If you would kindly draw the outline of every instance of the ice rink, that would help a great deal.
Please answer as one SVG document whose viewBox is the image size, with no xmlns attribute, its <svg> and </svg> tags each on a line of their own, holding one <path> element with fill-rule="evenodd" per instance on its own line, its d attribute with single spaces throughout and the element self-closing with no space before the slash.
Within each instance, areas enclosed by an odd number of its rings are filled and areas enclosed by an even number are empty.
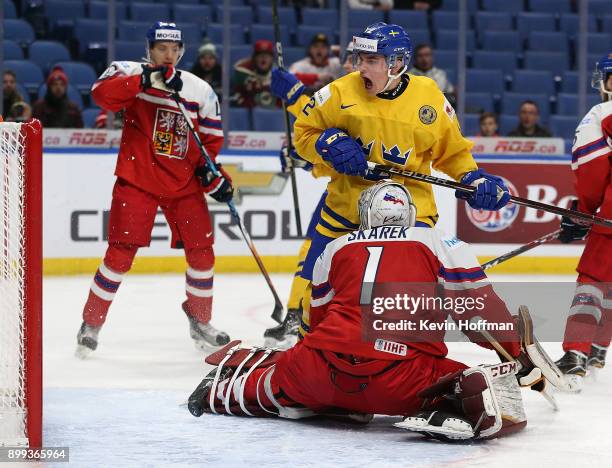
<svg viewBox="0 0 612 468">
<path fill-rule="evenodd" d="M 612 466 L 612 447 L 610 425 L 612 418 L 612 369 L 608 368 L 589 378 L 581 395 L 556 394 L 562 410 L 555 413 L 540 395 L 524 392 L 528 423 L 527 430 L 510 437 L 482 443 L 450 444 L 429 441 L 391 426 L 400 418 L 377 417 L 366 427 L 319 420 L 301 422 L 205 415 L 196 420 L 181 406 L 209 368 L 189 338 L 187 321 L 180 307 L 184 294 L 184 277 L 180 275 L 128 275 L 120 289 L 101 334 L 99 349 L 84 362 L 74 357 L 75 337 L 81 321 L 81 313 L 91 280 L 91 276 L 47 277 L 44 283 L 44 446 L 69 446 L 71 464 L 80 467 L 103 466 L 390 466 L 556 466 Z M 215 276 L 214 324 L 247 343 L 261 343 L 263 331 L 274 323 L 270 318 L 273 302 L 261 275 L 227 275 Z M 499 362 L 494 354 L 469 343 L 450 343 L 450 357 L 471 364 Z M 274 275 L 273 279 L 283 299 L 288 293 L 291 275 Z M 520 277 L 521 281 L 573 281 L 573 277 Z M 550 343 L 545 346 L 555 360 L 561 355 L 560 343 Z M 574 286 L 568 285 L 568 305 L 571 300 Z M 513 277 L 492 277 L 499 280 Z"/>
</svg>

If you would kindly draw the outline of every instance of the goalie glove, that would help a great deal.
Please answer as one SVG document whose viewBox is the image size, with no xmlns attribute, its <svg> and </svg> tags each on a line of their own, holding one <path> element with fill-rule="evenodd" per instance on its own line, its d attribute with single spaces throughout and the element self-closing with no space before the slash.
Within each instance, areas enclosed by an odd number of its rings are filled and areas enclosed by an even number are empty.
<svg viewBox="0 0 612 468">
<path fill-rule="evenodd" d="M 195 171 L 195 175 L 199 177 L 205 193 L 209 195 L 218 202 L 226 203 L 232 200 L 233 196 L 233 189 L 232 180 L 228 173 L 223 169 L 221 164 L 216 165 L 219 175 L 215 175 L 208 165 L 198 167 Z"/>
</svg>

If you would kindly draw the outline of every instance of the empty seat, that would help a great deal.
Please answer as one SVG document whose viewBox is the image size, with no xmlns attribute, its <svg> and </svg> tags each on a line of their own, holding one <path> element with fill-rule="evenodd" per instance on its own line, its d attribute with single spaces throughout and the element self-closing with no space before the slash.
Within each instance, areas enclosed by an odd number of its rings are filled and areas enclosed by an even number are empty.
<svg viewBox="0 0 612 468">
<path fill-rule="evenodd" d="M 596 15 L 603 15 L 610 12 L 610 4 L 609 0 L 589 0 L 589 12 Z"/>
<path fill-rule="evenodd" d="M 490 93 L 472 92 L 467 92 L 466 95 L 466 99 L 465 103 L 466 107 L 466 112 L 474 114 L 475 113 L 490 112 L 494 112 L 494 102 L 493 97 Z"/>
<path fill-rule="evenodd" d="M 318 26 L 314 26 L 298 25 L 296 37 L 297 43 L 296 45 L 301 46 L 307 46 L 315 35 L 321 33 L 326 34 L 330 40 L 333 40 L 333 29 L 328 29 Z"/>
<path fill-rule="evenodd" d="M 291 32 L 295 32 L 297 26 L 297 22 L 295 10 L 291 7 L 279 7 L 278 10 L 279 21 L 281 25 L 287 26 Z M 273 24 L 272 8 L 268 6 L 263 6 L 261 5 L 257 7 L 257 14 L 259 23 L 264 24 Z"/>
<path fill-rule="evenodd" d="M 549 71 L 558 76 L 570 68 L 569 63 L 569 58 L 567 53 L 543 52 L 526 51 L 524 58 L 524 67 L 527 69 Z"/>
<path fill-rule="evenodd" d="M 438 10 L 434 10 L 432 14 L 432 23 L 434 31 L 443 30 L 454 30 L 458 29 L 459 25 L 459 15 L 457 12 L 449 11 Z"/>
<path fill-rule="evenodd" d="M 579 118 L 575 116 L 553 115 L 550 120 L 550 129 L 553 136 L 564 138 L 570 138 L 570 139 L 574 137 L 576 127 L 579 122 Z"/>
<path fill-rule="evenodd" d="M 453 68 L 458 68 L 458 61 L 459 57 L 457 55 L 454 51 L 442 50 L 435 50 L 433 53 L 434 63 L 436 67 L 444 69 Z"/>
<path fill-rule="evenodd" d="M 541 93 L 550 96 L 555 95 L 554 86 L 553 73 L 546 71 L 522 70 L 516 70 L 514 74 L 512 87 L 513 91 L 518 93 L 535 94 Z"/>
<path fill-rule="evenodd" d="M 168 21 L 170 17 L 169 5 L 165 4 L 145 2 L 134 2 L 129 5 L 130 17 L 133 21 L 146 21 L 152 24 L 158 21 Z"/>
<path fill-rule="evenodd" d="M 283 47 L 283 58 L 285 67 L 288 68 L 292 64 L 300 60 L 305 57 L 305 52 L 303 47 Z"/>
<path fill-rule="evenodd" d="M 480 123 L 479 125 L 480 116 L 472 114 L 466 114 L 463 119 L 463 123 L 461 127 L 463 135 L 468 136 L 476 136 L 480 131 Z"/>
<path fill-rule="evenodd" d="M 546 51 L 567 53 L 568 49 L 568 39 L 565 32 L 547 32 L 533 31 L 529 33 L 528 44 L 529 50 L 536 51 Z"/>
<path fill-rule="evenodd" d="M 466 72 L 466 92 L 486 92 L 496 94 L 502 94 L 504 87 L 504 78 L 502 72 L 499 70 L 490 70 L 468 69 Z"/>
<path fill-rule="evenodd" d="M 507 92 L 502 95 L 501 105 L 502 111 L 505 114 L 518 115 L 521 104 L 528 100 L 535 102 L 539 110 L 541 122 L 547 122 L 550 114 L 550 102 L 548 96 L 544 94 L 531 94 L 527 95 L 523 93 Z"/>
<path fill-rule="evenodd" d="M 579 111 L 578 104 L 579 99 L 578 94 L 566 93 L 559 93 L 557 96 L 557 114 L 572 116 L 577 116 L 585 113 Z M 587 96 L 586 108 L 589 109 L 602 101 L 599 95 L 595 90 L 589 89 Z"/>
<path fill-rule="evenodd" d="M 566 13 L 561 15 L 560 20 L 560 30 L 566 33 L 569 38 L 575 38 L 579 31 L 579 15 L 570 13 Z M 587 28 L 588 31 L 597 31 L 597 19 L 593 14 L 589 14 L 587 18 L 588 27 Z"/>
<path fill-rule="evenodd" d="M 437 49 L 450 50 L 457 50 L 458 46 L 458 30 L 438 30 L 436 36 L 436 41 Z M 476 41 L 475 34 L 473 30 L 468 30 L 466 34 L 466 47 L 467 51 L 471 52 L 475 49 Z"/>
<path fill-rule="evenodd" d="M 506 135 L 513 130 L 518 127 L 518 115 L 503 114 L 499 116 L 499 135 Z"/>
<path fill-rule="evenodd" d="M 251 130 L 250 119 L 250 110 L 245 108 L 230 108 L 228 117 L 229 121 L 229 129 L 235 131 L 247 131 Z"/>
<path fill-rule="evenodd" d="M 32 26 L 27 22 L 21 19 L 3 19 L 4 37 L 12 40 L 22 45 L 27 45 L 33 41 L 35 37 Z"/>
<path fill-rule="evenodd" d="M 565 93 L 578 93 L 578 80 L 579 79 L 578 72 L 572 71 L 565 71 L 562 76 L 561 85 L 561 91 Z"/>
<path fill-rule="evenodd" d="M 206 24 L 212 21 L 212 11 L 210 5 L 192 5 L 174 4 L 173 9 L 173 18 L 176 23 L 182 23 L 187 22 L 191 23 Z"/>
<path fill-rule="evenodd" d="M 79 92 L 87 94 L 91 89 L 91 87 L 96 80 L 97 76 L 92 66 L 86 63 L 80 62 L 59 62 L 55 65 L 61 66 L 68 77 L 69 83 L 75 87 Z"/>
<path fill-rule="evenodd" d="M 488 11 L 515 13 L 515 14 L 523 11 L 523 0 L 481 0 L 481 3 L 483 10 Z"/>
<path fill-rule="evenodd" d="M 517 17 L 517 28 L 522 39 L 526 39 L 531 31 L 550 32 L 556 31 L 556 24 L 555 17 L 552 15 L 544 13 L 530 13 L 522 12 Z"/>
<path fill-rule="evenodd" d="M 238 24 L 244 27 L 248 27 L 252 24 L 253 20 L 253 11 L 251 7 L 247 6 L 232 6 L 230 12 L 230 20 L 231 24 Z M 224 11 L 222 6 L 217 6 L 216 13 L 216 22 L 223 23 L 223 17 Z"/>
<path fill-rule="evenodd" d="M 399 25 L 405 28 L 409 34 L 412 29 L 428 29 L 429 27 L 427 19 L 427 14 L 423 11 L 399 10 L 391 10 L 389 13 L 389 21 L 390 23 Z"/>
<path fill-rule="evenodd" d="M 529 6 L 531 11 L 536 12 L 540 12 L 557 14 L 562 13 L 571 13 L 572 9 L 571 4 L 571 0 L 529 0 Z"/>
<path fill-rule="evenodd" d="M 254 48 L 250 45 L 232 45 L 230 51 L 230 62 L 233 66 L 233 64 L 242 59 L 251 57 Z"/>
<path fill-rule="evenodd" d="M 603 15 L 601 18 L 601 31 L 603 32 L 607 32 L 612 31 L 612 14 L 608 14 L 610 15 Z"/>
<path fill-rule="evenodd" d="M 132 21 L 120 21 L 118 28 L 118 38 L 122 40 L 133 41 L 138 41 L 136 40 L 144 41 L 144 39 L 148 30 L 152 25 L 150 22 Z"/>
<path fill-rule="evenodd" d="M 478 11 L 475 16 L 475 29 L 480 33 L 489 30 L 513 30 L 512 16 L 502 12 Z"/>
<path fill-rule="evenodd" d="M 70 61 L 70 55 L 66 47 L 62 43 L 55 41 L 36 41 L 31 44 L 29 51 L 29 56 L 30 60 L 37 64 L 43 71 L 47 72 L 56 62 L 65 61 Z"/>
<path fill-rule="evenodd" d="M 384 12 L 375 10 L 348 9 L 348 24 L 349 28 L 357 28 L 364 29 L 369 25 L 377 22 L 384 21 Z M 331 15 L 334 21 L 335 27 L 338 28 L 338 17 L 335 13 Z M 305 16 L 303 16 L 304 22 L 306 21 Z M 312 24 L 319 24 L 317 23 L 309 23 Z"/>
<path fill-rule="evenodd" d="M 481 38 L 482 49 L 493 51 L 508 51 L 518 53 L 522 51 L 522 42 L 519 35 L 512 31 L 483 31 Z"/>
<path fill-rule="evenodd" d="M 253 120 L 253 131 L 283 131 L 285 127 L 284 113 L 279 109 L 265 109 L 256 107 L 253 110 L 252 116 Z"/>
<path fill-rule="evenodd" d="M 202 39 L 202 30 L 199 24 L 194 22 L 190 23 L 185 22 L 176 25 L 181 31 L 183 42 L 189 44 L 199 44 Z"/>
<path fill-rule="evenodd" d="M 214 43 L 223 43 L 223 30 L 224 32 L 223 24 L 209 23 L 206 28 L 205 36 L 208 40 Z M 238 24 L 231 24 L 230 27 L 231 40 L 232 44 L 236 45 L 240 45 L 245 44 L 244 29 L 242 25 Z"/>
<path fill-rule="evenodd" d="M 82 117 L 85 128 L 95 128 L 96 119 L 100 113 L 100 108 L 88 108 L 82 111 Z"/>
<path fill-rule="evenodd" d="M 254 24 L 251 28 L 251 43 L 261 39 L 266 39 L 274 42 L 275 38 L 274 27 L 271 25 L 258 24 Z M 290 44 L 290 38 L 289 31 L 286 26 L 282 25 L 280 27 L 280 32 L 282 44 Z"/>
<path fill-rule="evenodd" d="M 414 46 L 417 46 L 421 44 L 431 44 L 431 39 L 429 30 L 425 29 L 416 29 L 409 32 L 410 36 Z"/>
<path fill-rule="evenodd" d="M 338 28 L 338 17 L 337 10 L 314 8 L 302 8 L 302 25 L 307 25 L 313 27 L 318 26 L 323 30 L 330 29 L 334 30 Z M 367 10 L 367 12 L 372 13 L 372 10 Z"/>
<path fill-rule="evenodd" d="M 108 2 L 105 0 L 92 0 L 89 4 L 89 18 L 99 20 L 108 20 Z M 117 21 L 126 20 L 127 18 L 127 5 L 122 2 L 115 2 L 115 18 Z"/>
<path fill-rule="evenodd" d="M 4 70 L 11 70 L 16 73 L 17 81 L 30 92 L 35 92 L 38 88 L 38 87 L 44 80 L 43 74 L 39 66 L 33 62 L 26 60 L 4 60 Z"/>
<path fill-rule="evenodd" d="M 444 0 L 441 5 L 440 9 L 447 11 L 459 11 L 459 4 L 460 0 Z M 473 13 L 478 10 L 478 0 L 467 0 L 467 8 L 468 12 Z"/>
<path fill-rule="evenodd" d="M 140 61 L 144 57 L 146 52 L 145 45 L 143 41 L 131 41 L 117 40 L 115 43 L 115 56 L 116 60 L 129 61 Z"/>
<path fill-rule="evenodd" d="M 589 54 L 599 54 L 601 55 L 608 54 L 612 46 L 612 35 L 608 33 L 588 33 L 588 50 Z"/>
<path fill-rule="evenodd" d="M 24 58 L 22 49 L 16 42 L 12 40 L 7 39 L 3 41 L 3 60 L 20 60 Z"/>
<path fill-rule="evenodd" d="M 473 53 L 472 62 L 473 68 L 496 70 L 494 69 L 502 70 L 504 74 L 509 75 L 513 73 L 516 68 L 516 57 L 514 53 L 510 52 L 494 52 L 482 50 L 478 50 Z"/>
<path fill-rule="evenodd" d="M 13 19 L 17 17 L 16 10 L 15 6 L 12 0 L 3 0 L 4 6 L 3 17 L 7 19 Z"/>
<path fill-rule="evenodd" d="M 69 0 L 46 0 L 44 3 L 44 10 L 49 22 L 50 29 L 56 29 L 61 26 L 66 26 L 71 29 L 76 19 L 85 17 L 85 2 L 77 2 Z"/>
<path fill-rule="evenodd" d="M 79 46 L 79 52 L 82 57 L 88 47 L 93 43 L 106 43 L 108 34 L 107 33 L 107 20 L 99 20 L 80 18 L 75 21 L 74 32 L 74 37 L 78 40 Z M 144 35 L 140 37 L 141 42 L 145 37 Z"/>
<path fill-rule="evenodd" d="M 81 94 L 73 85 L 69 83 L 66 92 L 69 100 L 71 101 L 79 107 L 81 110 L 83 106 L 83 100 Z M 45 82 L 38 89 L 38 99 L 43 99 L 47 91 L 47 86 Z"/>
</svg>

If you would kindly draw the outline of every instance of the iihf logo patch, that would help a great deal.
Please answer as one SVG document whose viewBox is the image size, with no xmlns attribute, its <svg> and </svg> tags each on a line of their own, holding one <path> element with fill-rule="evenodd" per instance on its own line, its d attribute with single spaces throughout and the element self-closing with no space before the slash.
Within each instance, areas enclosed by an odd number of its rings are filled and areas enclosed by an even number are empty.
<svg viewBox="0 0 612 468">
<path fill-rule="evenodd" d="M 509 203 L 497 211 L 476 210 L 471 208 L 466 202 L 465 204 L 466 213 L 469 220 L 479 229 L 488 232 L 499 232 L 511 226 L 518 215 L 519 210 L 519 206 L 513 203 Z M 512 196 L 518 196 L 518 192 L 515 186 L 509 180 L 502 178 Z"/>
</svg>

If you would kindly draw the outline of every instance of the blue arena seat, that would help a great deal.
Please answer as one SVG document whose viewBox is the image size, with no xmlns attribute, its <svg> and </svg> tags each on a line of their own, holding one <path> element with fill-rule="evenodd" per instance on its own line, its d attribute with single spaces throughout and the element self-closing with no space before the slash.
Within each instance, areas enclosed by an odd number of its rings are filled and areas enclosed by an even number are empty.
<svg viewBox="0 0 612 468">
<path fill-rule="evenodd" d="M 196 23 L 205 25 L 212 21 L 212 11 L 210 5 L 195 5 L 173 4 L 173 18 L 176 23 Z"/>
<path fill-rule="evenodd" d="M 348 24 L 349 28 L 357 28 L 364 29 L 369 25 L 377 22 L 384 21 L 384 11 L 372 10 L 350 9 L 348 11 Z M 335 22 L 335 27 L 339 28 L 338 18 L 336 14 L 331 15 Z M 302 17 L 306 23 L 305 16 Z M 309 23 L 312 24 L 319 24 L 317 23 Z"/>
<path fill-rule="evenodd" d="M 199 24 L 192 22 L 184 22 L 182 23 L 177 23 L 177 27 L 181 30 L 183 41 L 186 43 L 199 44 L 202 39 L 202 30 Z"/>
<path fill-rule="evenodd" d="M 333 28 L 327 28 L 320 26 L 298 25 L 296 36 L 296 46 L 308 46 L 312 38 L 317 34 L 322 33 L 326 34 L 332 42 L 334 38 Z"/>
<path fill-rule="evenodd" d="M 602 15 L 606 14 L 610 12 L 610 4 L 609 0 L 589 0 L 589 13 L 597 15 Z"/>
<path fill-rule="evenodd" d="M 106 44 L 107 38 L 107 20 L 99 20 L 83 18 L 80 18 L 75 21 L 74 30 L 74 37 L 78 40 L 80 56 L 82 56 L 90 45 L 94 43 L 102 44 Z M 144 35 L 139 40 L 144 41 Z"/>
<path fill-rule="evenodd" d="M 484 11 L 492 11 L 512 13 L 516 14 L 524 10 L 523 0 L 481 0 L 481 4 Z"/>
<path fill-rule="evenodd" d="M 522 70 L 516 70 L 513 76 L 512 88 L 513 92 L 524 93 L 529 95 L 542 93 L 552 97 L 555 93 L 553 74 L 548 71 Z"/>
<path fill-rule="evenodd" d="M 533 13 L 521 12 L 517 17 L 517 28 L 522 39 L 526 39 L 531 31 L 554 32 L 556 29 L 556 20 L 554 16 L 546 13 Z"/>
<path fill-rule="evenodd" d="M 391 10 L 389 13 L 389 23 L 397 24 L 405 28 L 409 34 L 412 29 L 429 29 L 427 15 L 424 11 L 402 10 Z"/>
<path fill-rule="evenodd" d="M 531 11 L 536 12 L 550 13 L 554 14 L 567 13 L 571 13 L 572 11 L 571 0 L 529 0 L 529 7 Z"/>
<path fill-rule="evenodd" d="M 428 29 L 416 29 L 409 32 L 414 48 L 420 44 L 427 44 L 432 45 L 430 33 Z"/>
<path fill-rule="evenodd" d="M 3 0 L 4 7 L 3 16 L 4 18 L 9 19 L 13 19 L 17 17 L 16 9 L 14 4 L 12 0 Z"/>
<path fill-rule="evenodd" d="M 95 128 L 95 123 L 96 119 L 100 113 L 100 108 L 88 108 L 82 111 L 82 117 L 85 128 Z"/>
<path fill-rule="evenodd" d="M 550 121 L 550 129 L 553 136 L 565 138 L 573 138 L 575 133 L 576 126 L 578 125 L 580 119 L 576 116 L 552 115 Z"/>
<path fill-rule="evenodd" d="M 498 133 L 501 135 L 507 135 L 511 131 L 515 129 L 518 125 L 518 115 L 503 114 L 500 115 L 498 120 L 499 122 L 499 129 Z"/>
<path fill-rule="evenodd" d="M 522 42 L 519 35 L 512 31 L 483 31 L 481 38 L 481 42 L 483 50 L 498 51 L 508 51 L 516 53 L 520 53 L 522 50 Z"/>
<path fill-rule="evenodd" d="M 612 47 L 612 34 L 607 33 L 588 33 L 588 50 L 589 54 L 594 54 L 603 55 L 608 53 Z"/>
<path fill-rule="evenodd" d="M 166 4 L 147 2 L 134 2 L 129 4 L 130 18 L 134 21 L 145 21 L 152 24 L 157 21 L 170 19 L 170 10 L 168 5 Z"/>
<path fill-rule="evenodd" d="M 17 91 L 22 97 L 24 101 L 31 105 L 32 103 L 31 99 L 30 98 L 30 94 L 26 88 L 19 83 L 17 83 L 16 86 Z"/>
<path fill-rule="evenodd" d="M 253 24 L 251 28 L 251 43 L 261 39 L 266 39 L 275 42 L 274 26 L 270 25 L 262 24 Z M 290 44 L 290 36 L 289 31 L 287 27 L 281 24 L 280 31 L 282 44 Z"/>
<path fill-rule="evenodd" d="M 519 110 L 522 103 L 527 100 L 535 102 L 538 107 L 541 121 L 543 122 L 547 122 L 550 114 L 550 102 L 548 96 L 544 94 L 528 94 L 511 92 L 507 92 L 503 94 L 501 101 L 501 108 L 504 114 L 518 115 Z"/>
<path fill-rule="evenodd" d="M 22 19 L 3 19 L 4 38 L 5 37 L 14 41 L 21 45 L 28 45 L 36 38 L 32 27 L 29 23 Z"/>
<path fill-rule="evenodd" d="M 232 6 L 230 12 L 231 24 L 238 24 L 244 27 L 250 27 L 253 21 L 253 9 L 249 6 Z M 223 6 L 218 5 L 216 9 L 216 22 L 223 23 Z"/>
<path fill-rule="evenodd" d="M 71 59 L 68 49 L 61 43 L 56 41 L 50 41 L 42 40 L 40 41 L 35 41 L 30 45 L 29 52 L 29 59 L 38 65 L 45 73 L 49 71 L 52 66 L 57 62 L 64 61 L 70 61 Z"/>
<path fill-rule="evenodd" d="M 468 136 L 476 136 L 480 131 L 480 123 L 479 125 L 480 116 L 472 114 L 465 114 L 464 117 L 463 123 L 461 127 L 463 135 Z"/>
<path fill-rule="evenodd" d="M 283 47 L 283 56 L 285 67 L 288 68 L 292 64 L 300 60 L 306 56 L 305 51 L 303 47 Z"/>
<path fill-rule="evenodd" d="M 577 116 L 579 115 L 578 102 L 578 94 L 564 93 L 559 93 L 557 96 L 557 115 Z M 595 90 L 589 89 L 587 96 L 587 109 L 589 109 L 602 101 L 599 95 Z"/>
<path fill-rule="evenodd" d="M 578 78 L 579 80 L 578 72 L 574 71 L 565 71 L 562 76 L 561 85 L 561 91 L 564 93 L 578 93 Z"/>
<path fill-rule="evenodd" d="M 74 86 L 77 90 L 83 94 L 89 94 L 91 87 L 98 77 L 92 66 L 87 63 L 71 61 L 72 62 L 59 62 L 55 65 L 61 66 L 69 79 L 69 83 Z"/>
<path fill-rule="evenodd" d="M 512 30 L 513 28 L 512 16 L 511 16 L 504 12 L 478 11 L 474 18 L 475 28 L 480 34 L 487 30 Z"/>
<path fill-rule="evenodd" d="M 142 41 L 131 41 L 117 40 L 115 43 L 115 56 L 117 60 L 130 61 L 140 61 L 145 55 L 145 43 Z"/>
<path fill-rule="evenodd" d="M 230 49 L 230 62 L 232 66 L 239 60 L 252 56 L 253 46 L 249 45 L 232 45 Z"/>
<path fill-rule="evenodd" d="M 285 126 L 283 112 L 279 109 L 268 109 L 255 107 L 252 114 L 253 122 L 253 131 L 283 131 Z"/>
<path fill-rule="evenodd" d="M 23 51 L 21 47 L 14 40 L 6 39 L 3 42 L 3 56 L 4 60 L 20 60 L 24 58 Z"/>
<path fill-rule="evenodd" d="M 46 0 L 44 3 L 44 8 L 45 14 L 49 22 L 49 26 L 53 31 L 59 28 L 66 27 L 71 30 L 76 19 L 85 17 L 85 2 L 77 2 L 69 0 Z"/>
<path fill-rule="evenodd" d="M 99 20 L 108 20 L 108 2 L 105 0 L 91 0 L 89 3 L 89 18 Z M 115 2 L 115 17 L 116 21 L 127 20 L 127 5 L 122 2 Z"/>
<path fill-rule="evenodd" d="M 129 21 L 125 20 L 118 23 L 118 39 L 122 40 L 133 41 L 138 41 L 136 40 L 144 41 L 145 39 L 147 30 L 151 27 L 152 23 L 151 22 L 135 21 Z"/>
<path fill-rule="evenodd" d="M 468 113 L 475 114 L 473 113 L 479 114 L 483 112 L 494 112 L 494 102 L 493 97 L 490 93 L 474 92 L 467 92 L 466 95 L 466 112 Z"/>
<path fill-rule="evenodd" d="M 25 87 L 28 91 L 33 93 L 44 80 L 42 72 L 39 66 L 28 60 L 4 60 L 4 70 L 11 70 L 15 72 L 18 83 Z"/>
<path fill-rule="evenodd" d="M 458 34 L 457 30 L 439 30 L 436 34 L 436 43 L 437 49 L 450 50 L 457 50 L 458 46 Z M 476 45 L 476 41 L 475 32 L 472 30 L 468 30 L 466 34 L 466 48 L 468 52 L 474 51 Z"/>
<path fill-rule="evenodd" d="M 528 49 L 532 51 L 546 51 L 567 53 L 569 48 L 568 39 L 565 32 L 547 32 L 533 31 L 529 33 L 528 40 Z"/>
<path fill-rule="evenodd" d="M 497 69 L 503 71 L 504 74 L 509 75 L 513 73 L 517 66 L 516 63 L 516 57 L 514 53 L 510 52 L 494 52 L 482 50 L 476 50 L 472 57 L 472 64 L 473 68 L 494 70 Z"/>
<path fill-rule="evenodd" d="M 612 14 L 607 14 L 609 15 L 603 15 L 601 18 L 601 32 L 612 31 Z"/>
<path fill-rule="evenodd" d="M 302 25 L 307 25 L 311 27 L 319 26 L 323 30 L 327 30 L 329 29 L 334 30 L 338 29 L 338 16 L 336 10 L 315 8 L 302 8 Z M 372 13 L 371 9 L 366 11 Z"/>
<path fill-rule="evenodd" d="M 559 77 L 562 73 L 570 68 L 569 63 L 569 58 L 567 53 L 545 52 L 540 52 L 526 51 L 524 57 L 524 69 L 549 71 Z"/>
<path fill-rule="evenodd" d="M 458 68 L 458 61 L 459 57 L 457 55 L 454 51 L 442 50 L 434 50 L 433 52 L 434 62 L 435 66 L 443 69 L 454 68 Z"/>
<path fill-rule="evenodd" d="M 442 3 L 440 8 L 445 11 L 452 11 L 456 12 L 459 11 L 459 4 L 460 0 L 444 0 Z M 467 0 L 467 11 L 474 14 L 478 9 L 478 0 Z"/>
<path fill-rule="evenodd" d="M 434 31 L 443 30 L 454 30 L 458 29 L 459 25 L 459 16 L 457 12 L 451 11 L 438 10 L 434 10 L 432 14 L 432 25 Z"/>
<path fill-rule="evenodd" d="M 496 94 L 501 94 L 504 89 L 504 78 L 501 70 L 491 70 L 467 69 L 466 74 L 466 92 L 484 92 Z"/>
<path fill-rule="evenodd" d="M 570 39 L 575 38 L 579 31 L 579 17 L 577 14 L 569 13 L 565 13 L 560 16 L 560 30 L 566 33 Z M 597 31 L 597 20 L 596 15 L 590 14 L 587 19 L 588 25 L 588 31 Z"/>
<path fill-rule="evenodd" d="M 297 25 L 297 20 L 295 10 L 291 7 L 279 7 L 278 12 L 280 24 L 288 27 L 290 32 L 295 32 Z M 272 7 L 259 5 L 257 8 L 258 23 L 263 24 L 273 24 Z"/>
<path fill-rule="evenodd" d="M 214 43 L 223 43 L 223 24 L 211 23 L 207 25 L 204 35 L 210 41 Z M 240 45 L 245 44 L 244 29 L 241 24 L 231 24 L 230 27 L 230 31 L 232 44 L 236 45 Z"/>
<path fill-rule="evenodd" d="M 235 131 L 251 131 L 250 116 L 250 110 L 246 108 L 230 108 L 229 115 L 229 129 Z"/>
<path fill-rule="evenodd" d="M 67 88 L 67 93 L 69 100 L 73 102 L 81 109 L 83 108 L 83 100 L 81 95 L 77 89 L 73 85 L 69 84 Z M 42 84 L 38 89 L 38 96 L 37 94 L 38 99 L 42 99 L 45 95 L 47 91 L 47 84 Z"/>
</svg>

